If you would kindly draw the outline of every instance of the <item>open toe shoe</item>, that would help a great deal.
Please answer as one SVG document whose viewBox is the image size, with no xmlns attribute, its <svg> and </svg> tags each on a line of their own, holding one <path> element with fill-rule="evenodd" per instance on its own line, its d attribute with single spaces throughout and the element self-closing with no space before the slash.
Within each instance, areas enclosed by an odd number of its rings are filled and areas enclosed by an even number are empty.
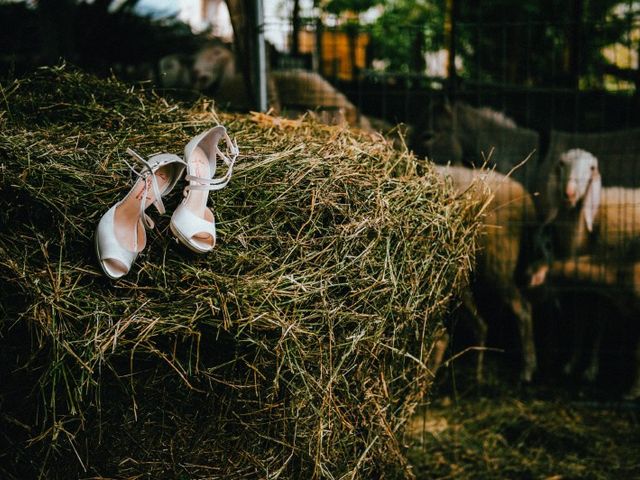
<svg viewBox="0 0 640 480">
<path fill-rule="evenodd" d="M 184 158 L 186 164 L 187 174 L 185 178 L 189 183 L 184 190 L 184 198 L 172 215 L 170 227 L 177 240 L 196 253 L 206 253 L 212 250 L 216 243 L 216 233 L 215 218 L 212 210 L 207 207 L 209 192 L 222 189 L 228 184 L 232 174 L 234 164 L 239 152 L 236 144 L 230 139 L 224 126 L 219 125 L 194 137 L 185 147 Z M 218 159 L 222 160 L 227 168 L 223 176 L 215 177 Z M 228 153 L 223 153 L 219 147 L 219 142 L 224 139 Z"/>
<path fill-rule="evenodd" d="M 146 160 L 129 148 L 127 152 L 142 165 L 142 169 L 137 170 L 124 160 L 137 177 L 133 187 L 125 197 L 114 205 L 104 214 L 99 222 L 95 236 L 96 253 L 102 270 L 111 279 L 118 279 L 128 273 L 137 256 L 146 247 L 146 228 L 153 229 L 154 223 L 144 210 L 152 203 L 161 214 L 166 212 L 161 198 L 170 192 L 184 171 L 185 164 L 177 155 L 165 153 L 153 156 Z"/>
</svg>

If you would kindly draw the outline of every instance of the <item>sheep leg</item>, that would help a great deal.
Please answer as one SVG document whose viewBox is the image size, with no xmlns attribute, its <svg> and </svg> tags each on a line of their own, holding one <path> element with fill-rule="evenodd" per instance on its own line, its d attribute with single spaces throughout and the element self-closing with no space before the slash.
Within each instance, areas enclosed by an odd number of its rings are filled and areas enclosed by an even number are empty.
<svg viewBox="0 0 640 480">
<path fill-rule="evenodd" d="M 636 343 L 635 354 L 634 373 L 635 377 L 634 381 L 631 387 L 628 392 L 624 395 L 624 399 L 629 400 L 635 400 L 640 398 L 640 340 Z"/>
<path fill-rule="evenodd" d="M 568 279 L 576 281 L 584 281 L 596 284 L 613 286 L 617 284 L 619 273 L 618 265 L 605 263 L 589 255 L 583 255 L 575 258 L 553 261 L 548 269 L 548 275 L 552 277 Z M 575 320 L 572 335 L 574 341 L 571 356 L 563 368 L 563 373 L 568 376 L 575 371 L 587 346 L 585 327 Z M 599 356 L 604 326 L 600 320 L 596 326 L 593 344 L 590 349 L 588 366 L 583 373 L 583 378 L 588 381 L 594 381 L 599 371 Z M 532 278 L 536 279 L 541 277 L 544 282 L 544 276 Z M 544 273 L 544 269 L 538 269 Z"/>
<path fill-rule="evenodd" d="M 531 382 L 534 373 L 537 367 L 533 330 L 531 307 L 530 303 L 524 298 L 516 286 L 510 288 L 509 297 L 509 304 L 513 313 L 515 314 L 517 321 L 517 325 L 521 344 L 523 365 L 521 372 L 521 380 L 527 383 Z"/>
<path fill-rule="evenodd" d="M 579 362 L 583 355 L 583 350 L 585 339 L 584 325 L 575 325 L 576 321 L 575 318 L 573 322 L 574 324 L 572 330 L 573 343 L 570 357 L 564 365 L 563 370 L 564 375 L 569 376 L 576 370 Z"/>
<path fill-rule="evenodd" d="M 449 335 L 445 327 L 443 325 L 435 332 L 434 337 L 436 340 L 429 354 L 428 359 L 427 366 L 434 379 L 442 363 L 449 341 Z"/>
<path fill-rule="evenodd" d="M 584 379 L 589 382 L 594 382 L 598 376 L 599 370 L 599 366 L 600 350 L 603 334 L 604 335 L 602 322 L 598 319 L 597 331 L 595 332 L 593 344 L 590 352 L 590 356 L 589 363 L 587 368 L 583 374 Z"/>
<path fill-rule="evenodd" d="M 476 378 L 477 383 L 483 383 L 483 378 L 484 353 L 485 351 L 488 327 L 486 322 L 479 313 L 477 307 L 473 293 L 470 288 L 463 291 L 462 298 L 463 304 L 470 316 L 471 322 L 471 328 L 477 343 Z"/>
</svg>

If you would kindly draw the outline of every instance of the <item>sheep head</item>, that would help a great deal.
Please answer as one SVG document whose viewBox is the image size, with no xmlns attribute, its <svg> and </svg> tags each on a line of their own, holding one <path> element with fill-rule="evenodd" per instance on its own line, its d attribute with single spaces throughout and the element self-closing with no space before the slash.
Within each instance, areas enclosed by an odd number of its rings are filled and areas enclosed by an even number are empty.
<svg viewBox="0 0 640 480">
<path fill-rule="evenodd" d="M 163 57 L 160 59 L 158 64 L 159 78 L 160 85 L 165 88 L 191 88 L 190 64 L 190 60 L 183 55 L 177 54 L 172 54 Z"/>
<path fill-rule="evenodd" d="M 556 190 L 553 195 L 561 208 L 568 210 L 582 208 L 584 219 L 589 233 L 593 228 L 593 222 L 599 206 L 602 187 L 597 158 L 587 151 L 580 149 L 572 149 L 562 154 L 552 172 L 549 184 L 550 188 Z"/>
<path fill-rule="evenodd" d="M 218 83 L 225 75 L 233 75 L 235 72 L 235 64 L 231 50 L 221 42 L 215 42 L 199 50 L 194 56 L 192 71 L 192 75 L 195 89 L 201 91 L 206 90 Z"/>
</svg>

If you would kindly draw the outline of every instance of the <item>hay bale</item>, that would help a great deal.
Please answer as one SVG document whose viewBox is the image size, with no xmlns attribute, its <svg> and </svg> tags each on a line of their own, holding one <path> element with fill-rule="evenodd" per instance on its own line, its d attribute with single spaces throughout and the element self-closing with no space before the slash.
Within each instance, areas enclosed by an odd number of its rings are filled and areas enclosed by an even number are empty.
<svg viewBox="0 0 640 480">
<path fill-rule="evenodd" d="M 372 478 L 407 471 L 403 438 L 404 426 L 433 379 L 426 366 L 433 344 L 432 335 L 471 265 L 479 204 L 459 200 L 431 167 L 422 178 L 414 175 L 414 158 L 381 142 L 345 129 L 263 116 L 217 115 L 203 102 L 189 109 L 169 104 L 154 94 L 63 68 L 40 70 L 30 78 L 3 85 L 0 109 L 0 296 L 3 316 L 0 325 L 0 477 L 30 479 L 40 472 L 47 478 L 108 477 L 185 478 Z M 193 135 L 221 121 L 242 146 L 232 184 L 212 196 L 220 240 L 212 255 L 195 256 L 174 242 L 168 232 L 168 216 L 181 197 L 180 188 L 165 202 L 170 212 L 163 217 L 152 213 L 158 226 L 126 279 L 113 284 L 101 274 L 93 250 L 93 233 L 101 214 L 130 188 L 124 153 L 129 146 L 146 155 L 161 151 L 179 152 Z"/>
</svg>

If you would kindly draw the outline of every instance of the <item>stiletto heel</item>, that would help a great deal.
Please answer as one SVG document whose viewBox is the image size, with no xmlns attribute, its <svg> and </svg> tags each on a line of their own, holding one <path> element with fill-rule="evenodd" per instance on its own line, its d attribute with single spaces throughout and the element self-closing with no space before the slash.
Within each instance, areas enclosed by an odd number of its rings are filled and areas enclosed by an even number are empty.
<svg viewBox="0 0 640 480">
<path fill-rule="evenodd" d="M 104 214 L 99 222 L 95 236 L 95 248 L 100 265 L 105 274 L 112 279 L 118 279 L 128 273 L 137 256 L 146 247 L 146 228 L 154 229 L 154 223 L 144 210 L 152 203 L 161 214 L 166 212 L 161 198 L 167 195 L 173 188 L 185 169 L 185 163 L 176 155 L 166 153 L 153 156 L 146 160 L 129 148 L 127 152 L 143 165 L 142 171 L 138 171 L 125 161 L 138 178 L 130 192 L 120 201 L 115 204 Z"/>
<path fill-rule="evenodd" d="M 222 189 L 228 184 L 232 174 L 234 164 L 239 153 L 237 145 L 231 141 L 224 126 L 219 125 L 194 137 L 185 148 L 185 160 L 187 172 L 186 179 L 189 183 L 184 190 L 184 199 L 174 212 L 171 219 L 170 228 L 177 240 L 196 253 L 206 253 L 212 250 L 216 243 L 216 231 L 214 214 L 207 206 L 208 192 Z M 221 177 L 215 178 L 218 157 L 227 165 L 227 172 Z M 217 145 L 223 137 L 227 145 L 229 156 L 225 155 Z"/>
</svg>

